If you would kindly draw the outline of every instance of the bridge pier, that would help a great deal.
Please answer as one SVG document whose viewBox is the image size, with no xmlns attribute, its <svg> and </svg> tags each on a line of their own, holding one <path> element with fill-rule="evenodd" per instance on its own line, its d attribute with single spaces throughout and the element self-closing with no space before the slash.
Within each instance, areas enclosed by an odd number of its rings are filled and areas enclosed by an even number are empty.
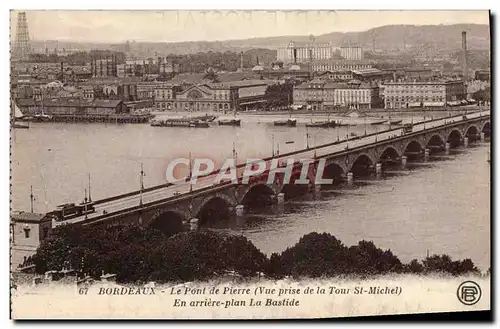
<svg viewBox="0 0 500 329">
<path fill-rule="evenodd" d="M 446 142 L 445 145 L 445 154 L 448 155 L 450 153 L 451 145 L 449 142 Z"/>
<path fill-rule="evenodd" d="M 347 175 L 347 184 L 350 185 L 348 186 L 353 185 L 354 176 L 352 172 L 348 172 Z"/>
<path fill-rule="evenodd" d="M 283 204 L 285 200 L 285 194 L 283 193 L 279 193 L 277 196 L 277 203 L 279 204 Z"/>
<path fill-rule="evenodd" d="M 195 218 L 191 218 L 188 223 L 189 225 L 189 227 L 190 231 L 194 231 L 198 230 L 199 226 L 199 219 Z"/>
<path fill-rule="evenodd" d="M 467 148 L 469 144 L 469 140 L 468 137 L 465 137 L 464 140 L 464 147 Z"/>
<path fill-rule="evenodd" d="M 401 159 L 401 163 L 402 169 L 405 169 L 407 164 L 407 156 L 402 156 Z"/>
<path fill-rule="evenodd" d="M 376 171 L 376 175 L 377 177 L 381 176 L 382 172 L 382 163 L 376 163 L 376 167 L 375 165 Z"/>
<path fill-rule="evenodd" d="M 245 209 L 244 205 L 237 205 L 235 208 L 235 212 L 236 216 L 240 217 L 245 215 L 244 214 Z"/>
<path fill-rule="evenodd" d="M 429 158 L 430 153 L 430 149 L 426 148 L 424 152 L 424 158 L 426 162 Z"/>
<path fill-rule="evenodd" d="M 480 138 L 481 142 L 484 142 L 485 140 L 485 133 L 483 132 L 480 133 Z"/>
</svg>

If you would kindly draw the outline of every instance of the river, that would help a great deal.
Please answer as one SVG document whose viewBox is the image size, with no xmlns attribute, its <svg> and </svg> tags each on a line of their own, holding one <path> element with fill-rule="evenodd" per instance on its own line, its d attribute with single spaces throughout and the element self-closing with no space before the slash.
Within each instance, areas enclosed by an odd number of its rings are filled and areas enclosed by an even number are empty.
<svg viewBox="0 0 500 329">
<path fill-rule="evenodd" d="M 374 179 L 351 188 L 338 188 L 334 191 L 323 191 L 320 199 L 304 198 L 287 203 L 280 212 L 271 207 L 247 216 L 244 220 L 220 228 L 244 235 L 265 253 L 280 252 L 296 243 L 302 235 L 315 231 L 331 233 L 348 246 L 355 244 L 361 239 L 372 240 L 379 247 L 391 250 L 404 261 L 424 258 L 427 252 L 434 254 L 448 254 L 455 259 L 471 258 L 483 271 L 490 267 L 490 164 L 486 161 L 489 143 L 477 143 L 466 149 L 453 149 L 449 156 L 437 155 L 427 163 L 410 163 L 407 170 L 393 170 L 381 179 Z M 141 162 L 145 172 L 144 183 L 146 187 L 165 183 L 165 170 L 169 161 L 177 157 L 187 157 L 190 150 L 193 157 L 209 157 L 220 163 L 232 154 L 234 142 L 239 162 L 248 157 L 268 157 L 274 150 L 283 153 L 341 138 L 350 133 L 363 134 L 389 127 L 372 125 L 363 118 L 353 118 L 360 125 L 333 129 L 307 128 L 301 124 L 293 128 L 273 126 L 270 119 L 264 116 L 243 117 L 242 127 L 181 128 L 163 128 L 143 125 L 32 123 L 29 129 L 14 130 L 12 134 L 12 205 L 12 210 L 30 210 L 30 186 L 33 186 L 35 212 L 48 212 L 61 203 L 82 201 L 90 173 L 92 198 L 97 199 L 139 189 Z M 308 122 L 310 118 L 299 118 L 299 122 Z M 408 116 L 403 122 L 411 120 Z"/>
</svg>

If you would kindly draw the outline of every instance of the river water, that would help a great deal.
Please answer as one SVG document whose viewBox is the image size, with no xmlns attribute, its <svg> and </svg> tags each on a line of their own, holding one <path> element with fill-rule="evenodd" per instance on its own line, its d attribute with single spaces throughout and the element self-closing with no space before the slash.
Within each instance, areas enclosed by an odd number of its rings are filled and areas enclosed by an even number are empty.
<svg viewBox="0 0 500 329">
<path fill-rule="evenodd" d="M 319 199 L 303 198 L 286 203 L 282 209 L 266 208 L 250 214 L 238 222 L 221 225 L 221 229 L 247 236 L 264 253 L 280 252 L 296 243 L 302 235 L 315 231 L 332 233 L 349 247 L 362 239 L 371 240 L 382 249 L 390 249 L 404 261 L 424 258 L 426 253 L 447 254 L 454 258 L 470 258 L 485 271 L 490 266 L 490 164 L 486 161 L 490 143 L 476 143 L 467 149 L 453 149 L 449 156 L 437 155 L 427 163 L 410 163 L 406 170 L 393 169 L 381 179 L 373 179 L 357 184 L 352 188 L 340 187 L 332 191 L 325 190 Z M 242 127 L 211 127 L 206 129 L 153 127 L 144 125 L 32 123 L 29 129 L 14 130 L 11 136 L 12 210 L 30 210 L 30 186 L 33 186 L 35 212 L 48 212 L 63 202 L 82 202 L 90 173 L 92 198 L 98 199 L 139 189 L 141 162 L 145 172 L 144 183 L 146 187 L 165 183 L 165 170 L 170 160 L 179 157 L 187 157 L 190 150 L 193 157 L 209 157 L 220 163 L 232 154 L 234 142 L 239 162 L 248 157 L 269 157 L 273 149 L 282 153 L 342 138 L 351 133 L 362 134 L 389 128 L 383 125 L 371 125 L 363 118 L 349 119 L 360 125 L 333 129 L 307 128 L 300 122 L 308 122 L 310 118 L 300 118 L 298 127 L 273 127 L 271 118 L 263 116 L 243 117 Z M 403 122 L 412 120 L 408 116 Z"/>
</svg>

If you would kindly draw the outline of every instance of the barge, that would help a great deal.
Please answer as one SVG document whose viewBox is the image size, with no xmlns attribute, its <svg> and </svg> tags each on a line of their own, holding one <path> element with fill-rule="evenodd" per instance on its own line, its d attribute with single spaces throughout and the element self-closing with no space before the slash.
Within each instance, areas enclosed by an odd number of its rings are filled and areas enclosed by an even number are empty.
<svg viewBox="0 0 500 329">
<path fill-rule="evenodd" d="M 285 120 L 280 120 L 274 121 L 274 126 L 281 126 L 296 127 L 297 121 L 296 119 L 289 119 Z"/>
</svg>

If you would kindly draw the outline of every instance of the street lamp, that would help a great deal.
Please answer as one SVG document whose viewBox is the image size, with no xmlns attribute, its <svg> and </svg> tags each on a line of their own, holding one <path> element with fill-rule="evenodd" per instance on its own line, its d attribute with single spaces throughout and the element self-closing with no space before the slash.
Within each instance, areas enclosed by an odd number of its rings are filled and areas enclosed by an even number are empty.
<svg viewBox="0 0 500 329">
<path fill-rule="evenodd" d="M 145 175 L 143 168 L 143 163 L 141 163 L 140 180 L 140 201 L 139 205 L 142 205 L 143 203 L 143 193 L 144 185 L 143 178 Z"/>
<path fill-rule="evenodd" d="M 192 184 L 192 169 L 191 152 L 189 152 L 189 182 L 188 181 L 189 185 L 189 190 L 191 193 L 193 189 Z"/>
<path fill-rule="evenodd" d="M 272 157 L 276 156 L 275 155 L 274 146 L 274 142 L 275 138 L 274 137 L 274 132 L 272 135 Z"/>
</svg>

